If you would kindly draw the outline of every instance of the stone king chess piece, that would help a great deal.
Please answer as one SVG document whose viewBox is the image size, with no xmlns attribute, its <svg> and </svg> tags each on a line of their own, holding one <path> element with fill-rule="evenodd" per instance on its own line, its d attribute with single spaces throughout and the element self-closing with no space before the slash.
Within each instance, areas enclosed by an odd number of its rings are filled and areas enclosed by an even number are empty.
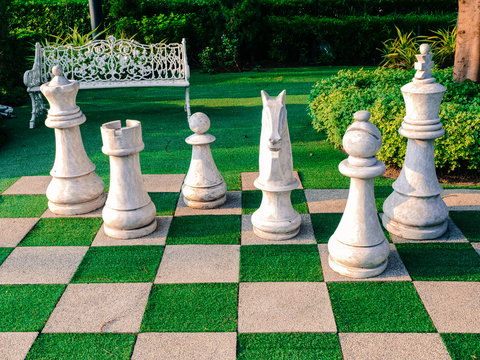
<svg viewBox="0 0 480 360">
<path fill-rule="evenodd" d="M 284 89 L 276 98 L 270 97 L 265 91 L 261 92 L 263 105 L 262 118 L 262 124 L 260 140 L 259 169 L 259 177 L 255 180 L 254 185 L 263 192 L 262 202 L 259 209 L 253 213 L 251 220 L 254 232 L 259 237 L 272 240 L 280 240 L 292 238 L 297 235 L 300 229 L 301 219 L 299 214 L 292 206 L 290 196 L 292 190 L 298 187 L 298 180 L 294 178 L 292 155 L 287 119 L 287 112 L 285 104 L 286 93 Z"/>
</svg>

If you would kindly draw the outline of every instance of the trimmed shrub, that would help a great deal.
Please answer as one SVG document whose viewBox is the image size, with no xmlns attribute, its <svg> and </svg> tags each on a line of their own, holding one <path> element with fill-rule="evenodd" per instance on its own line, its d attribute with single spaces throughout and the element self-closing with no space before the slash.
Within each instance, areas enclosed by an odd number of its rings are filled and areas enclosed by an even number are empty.
<svg viewBox="0 0 480 360">
<path fill-rule="evenodd" d="M 310 94 L 308 110 L 312 120 L 313 127 L 318 131 L 325 132 L 329 141 L 337 148 L 341 148 L 343 135 L 353 120 L 353 113 L 359 110 L 369 110 L 372 115 L 372 121 L 381 131 L 383 138 L 383 146 L 377 156 L 389 167 L 402 167 L 407 140 L 397 133 L 405 115 L 405 107 L 400 88 L 411 81 L 415 71 L 380 68 L 375 70 L 341 71 L 335 76 L 322 80 L 315 84 Z M 462 83 L 453 82 L 452 68 L 435 71 L 435 77 L 438 82 L 447 88 L 440 110 L 440 115 L 446 135 L 436 141 L 435 158 L 436 166 L 443 171 L 448 172 L 467 170 L 480 170 L 480 85 L 468 80 Z"/>
</svg>

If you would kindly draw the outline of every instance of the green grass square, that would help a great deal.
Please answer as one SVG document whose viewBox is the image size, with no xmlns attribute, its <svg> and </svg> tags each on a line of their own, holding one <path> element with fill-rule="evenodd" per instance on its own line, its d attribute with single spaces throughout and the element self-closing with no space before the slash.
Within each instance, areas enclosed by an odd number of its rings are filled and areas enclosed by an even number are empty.
<svg viewBox="0 0 480 360">
<path fill-rule="evenodd" d="M 16 182 L 19 178 L 20 177 L 15 177 L 13 178 L 1 178 L 0 181 L 0 193 L 2 193 L 5 191 Z"/>
<path fill-rule="evenodd" d="M 480 334 L 466 333 L 444 333 L 440 334 L 447 349 L 452 359 L 453 360 L 463 360 L 470 359 L 468 360 L 480 359 Z"/>
<path fill-rule="evenodd" d="M 254 190 L 250 191 L 242 191 L 242 214 L 253 214 L 260 206 L 262 199 L 262 191 L 258 190 Z M 299 189 L 294 189 L 291 193 L 291 201 L 293 208 L 297 211 L 302 214 L 308 213 L 308 207 L 304 192 L 303 190 Z"/>
<path fill-rule="evenodd" d="M 383 205 L 386 199 L 393 191 L 393 190 L 392 186 L 382 186 L 376 185 L 374 190 L 376 207 L 378 212 L 383 212 Z"/>
<path fill-rule="evenodd" d="M 36 217 L 40 217 L 44 213 L 48 206 L 48 201 L 45 195 L 2 195 L 0 198 L 0 217 L 7 218 Z"/>
<path fill-rule="evenodd" d="M 328 283 L 328 288 L 332 307 L 339 332 L 434 332 L 435 328 L 419 296 L 411 282 L 340 282 L 338 283 Z"/>
<path fill-rule="evenodd" d="M 431 243 L 417 244 L 396 244 L 396 247 L 410 275 L 413 280 L 426 280 L 430 281 L 434 280 L 443 281 L 480 281 L 480 257 L 469 243 Z"/>
<path fill-rule="evenodd" d="M 93 247 L 88 250 L 72 279 L 71 283 L 99 283 L 122 282 L 149 282 L 154 280 L 157 270 L 163 254 L 163 246 L 107 246 L 105 247 Z"/>
<path fill-rule="evenodd" d="M 197 216 L 189 216 L 173 217 L 166 242 L 167 245 L 186 244 L 239 244 L 241 233 L 241 215 L 199 215 Z"/>
<path fill-rule="evenodd" d="M 2 264 L 5 259 L 6 259 L 13 249 L 14 248 L 0 248 L 0 265 Z"/>
<path fill-rule="evenodd" d="M 317 245 L 254 245 L 242 246 L 240 250 L 240 282 L 246 282 L 283 281 L 323 281 L 321 265 Z"/>
<path fill-rule="evenodd" d="M 102 223 L 102 218 L 41 218 L 18 246 L 89 246 L 92 242 L 100 228 Z"/>
<path fill-rule="evenodd" d="M 44 326 L 65 288 L 65 285 L 52 285 L 0 285 L 0 331 L 5 332 L 19 332 L 40 331 Z"/>
<path fill-rule="evenodd" d="M 317 243 L 328 243 L 329 239 L 333 234 L 338 226 L 343 214 L 339 213 L 312 213 L 310 215 L 315 236 Z"/>
<path fill-rule="evenodd" d="M 237 360 L 262 360 L 266 359 L 271 360 L 300 359 L 303 360 L 342 360 L 342 354 L 338 335 L 333 333 L 247 333 L 238 335 L 237 356 Z"/>
<path fill-rule="evenodd" d="M 26 358 L 28 360 L 53 359 L 60 360 L 62 359 L 67 360 L 74 359 L 79 360 L 86 359 L 104 360 L 111 359 L 129 359 L 133 351 L 136 336 L 132 334 L 100 333 L 41 333 L 35 341 Z"/>
<path fill-rule="evenodd" d="M 480 226 L 479 228 L 480 220 L 480 211 L 451 211 L 449 215 L 454 222 L 460 229 L 470 242 L 480 242 Z"/>
<path fill-rule="evenodd" d="M 153 286 L 144 315 L 141 328 L 141 332 L 226 332 L 237 331 L 237 304 L 238 284 L 230 283 L 196 283 L 194 284 L 158 284 Z"/>
<path fill-rule="evenodd" d="M 150 192 L 149 195 L 156 208 L 156 216 L 169 216 L 174 215 L 177 204 L 179 196 L 179 193 L 173 192 Z"/>
</svg>

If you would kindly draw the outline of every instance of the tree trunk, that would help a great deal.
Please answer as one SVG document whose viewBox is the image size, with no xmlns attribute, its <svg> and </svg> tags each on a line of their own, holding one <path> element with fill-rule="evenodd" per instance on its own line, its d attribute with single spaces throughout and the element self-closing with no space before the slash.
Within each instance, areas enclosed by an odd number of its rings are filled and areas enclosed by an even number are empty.
<svg viewBox="0 0 480 360">
<path fill-rule="evenodd" d="M 457 27 L 457 32 L 455 58 L 453 74 L 455 81 L 460 82 L 469 79 L 477 82 L 480 81 L 480 0 L 459 0 L 458 4 L 459 8 Z"/>
</svg>

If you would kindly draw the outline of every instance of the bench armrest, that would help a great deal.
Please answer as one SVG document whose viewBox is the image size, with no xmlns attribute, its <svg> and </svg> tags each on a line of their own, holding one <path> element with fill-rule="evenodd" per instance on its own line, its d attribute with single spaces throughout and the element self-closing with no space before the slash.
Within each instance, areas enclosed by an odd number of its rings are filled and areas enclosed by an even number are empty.
<svg viewBox="0 0 480 360">
<path fill-rule="evenodd" d="M 35 45 L 35 55 L 33 67 L 31 70 L 27 70 L 24 74 L 23 80 L 25 85 L 29 88 L 40 86 L 42 83 L 41 62 L 41 58 L 42 50 L 41 45 L 37 42 Z"/>
</svg>

